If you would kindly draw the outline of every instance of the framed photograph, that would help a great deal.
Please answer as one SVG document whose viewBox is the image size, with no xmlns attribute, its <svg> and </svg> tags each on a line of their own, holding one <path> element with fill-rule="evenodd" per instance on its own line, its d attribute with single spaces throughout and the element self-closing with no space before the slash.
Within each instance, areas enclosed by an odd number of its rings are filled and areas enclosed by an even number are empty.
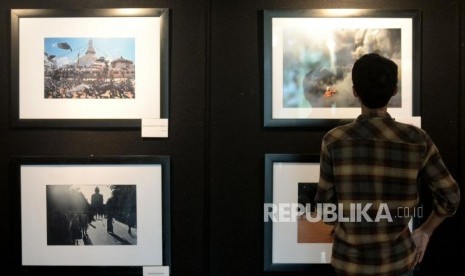
<svg viewBox="0 0 465 276">
<path fill-rule="evenodd" d="M 15 233 L 20 233 L 13 244 L 18 257 L 18 269 L 27 271 L 36 270 L 44 272 L 55 269 L 79 269 L 93 272 L 102 268 L 138 272 L 144 267 L 159 266 L 170 266 L 170 159 L 166 156 L 125 156 L 121 157 L 17 157 L 12 162 L 13 175 L 12 190 L 17 192 L 19 201 L 13 201 L 14 219 L 19 228 Z"/>
<path fill-rule="evenodd" d="M 319 155 L 284 154 L 265 154 L 265 203 L 264 218 L 265 224 L 264 267 L 266 271 L 312 271 L 316 273 L 331 272 L 330 264 L 333 234 L 332 227 L 325 224 L 321 221 L 312 222 L 306 219 L 304 214 L 297 212 L 297 204 L 312 206 L 319 179 Z M 279 216 L 280 220 L 272 220 L 275 215 Z M 315 212 L 310 208 L 304 212 Z"/>
<path fill-rule="evenodd" d="M 141 127 L 141 119 L 168 119 L 169 63 L 169 9 L 144 9 L 102 9 L 80 10 L 22 9 L 11 9 L 12 125 L 22 127 Z"/>
<path fill-rule="evenodd" d="M 389 104 L 389 112 L 394 117 L 410 117 L 419 116 L 420 80 L 420 11 L 402 10 L 366 10 L 325 9 L 321 10 L 264 10 L 264 127 L 295 127 L 316 126 L 320 127 L 333 126 L 352 121 L 360 114 L 360 104 L 353 95 L 351 73 L 354 62 L 364 54 L 375 52 L 392 60 L 397 64 L 399 69 L 398 84 L 399 89 L 397 95 L 392 98 Z"/>
<path fill-rule="evenodd" d="M 325 224 L 318 215 L 317 205 L 314 200 L 316 195 L 320 171 L 320 164 L 319 155 L 301 154 L 265 154 L 265 178 L 264 231 L 264 271 L 309 271 L 319 275 L 329 274 L 333 271 L 330 265 L 332 253 L 332 245 L 334 233 L 332 225 Z M 422 204 L 412 210 L 405 210 L 405 208 L 398 208 L 396 216 L 410 217 L 409 226 L 411 232 L 419 226 L 424 213 Z"/>
</svg>

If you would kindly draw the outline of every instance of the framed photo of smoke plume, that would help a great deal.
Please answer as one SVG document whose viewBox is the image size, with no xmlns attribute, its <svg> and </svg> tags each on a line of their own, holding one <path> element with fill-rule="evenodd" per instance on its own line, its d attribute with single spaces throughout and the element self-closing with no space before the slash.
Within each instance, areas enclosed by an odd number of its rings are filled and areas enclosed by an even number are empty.
<svg viewBox="0 0 465 276">
<path fill-rule="evenodd" d="M 121 127 L 135 128 L 141 126 L 141 119 L 168 119 L 168 91 L 169 9 L 138 9 L 51 10 L 47 9 L 11 9 L 12 125 L 22 127 Z"/>
<path fill-rule="evenodd" d="M 352 87 L 351 70 L 355 61 L 364 54 L 375 52 L 392 60 L 398 65 L 398 93 L 391 100 L 388 107 L 391 115 L 396 118 L 406 118 L 419 116 L 420 63 L 420 12 L 412 10 L 374 10 L 319 9 L 315 10 L 266 10 L 263 15 L 264 49 L 264 127 L 294 127 L 317 126 L 322 127 L 339 125 L 353 120 L 360 114 L 360 104 L 353 94 Z"/>
<path fill-rule="evenodd" d="M 22 234 L 14 239 L 14 249 L 18 256 L 17 269 L 40 272 L 78 270 L 95 273 L 104 268 L 110 270 L 139 273 L 143 266 L 170 266 L 170 159 L 166 156 L 140 156 L 98 157 L 91 157 L 17 157 L 12 162 L 14 191 L 18 192 L 20 200 L 19 206 L 14 206 L 16 222 L 20 227 L 17 232 Z"/>
<path fill-rule="evenodd" d="M 265 195 L 264 218 L 265 227 L 264 240 L 264 271 L 311 271 L 317 274 L 329 273 L 333 238 L 332 226 L 324 224 L 322 220 L 307 219 L 315 217 L 315 205 L 314 200 L 319 179 L 319 156 L 307 154 L 265 154 Z M 299 205 L 306 207 L 298 210 Z"/>
</svg>

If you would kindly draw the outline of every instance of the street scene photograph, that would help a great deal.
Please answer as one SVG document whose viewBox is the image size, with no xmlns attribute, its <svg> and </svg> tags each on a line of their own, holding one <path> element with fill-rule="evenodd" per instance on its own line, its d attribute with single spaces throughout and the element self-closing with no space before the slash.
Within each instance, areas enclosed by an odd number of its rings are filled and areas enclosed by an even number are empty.
<svg viewBox="0 0 465 276">
<path fill-rule="evenodd" d="M 72 245 L 76 246 L 99 245 L 137 245 L 137 218 L 136 185 L 46 185 L 46 192 L 47 220 L 47 245 L 51 246 L 56 245 Z"/>
<path fill-rule="evenodd" d="M 71 38 L 44 38 L 44 99 L 132 99 L 136 98 L 135 87 L 135 38 Z"/>
</svg>

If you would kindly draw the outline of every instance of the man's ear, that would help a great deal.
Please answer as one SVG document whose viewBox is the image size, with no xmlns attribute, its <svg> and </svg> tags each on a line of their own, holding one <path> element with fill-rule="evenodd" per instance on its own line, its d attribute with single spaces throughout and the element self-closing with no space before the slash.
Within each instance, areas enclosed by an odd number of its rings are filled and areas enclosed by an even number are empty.
<svg viewBox="0 0 465 276">
<path fill-rule="evenodd" d="M 352 88 L 354 97 L 359 97 L 356 91 L 354 85 Z"/>
</svg>

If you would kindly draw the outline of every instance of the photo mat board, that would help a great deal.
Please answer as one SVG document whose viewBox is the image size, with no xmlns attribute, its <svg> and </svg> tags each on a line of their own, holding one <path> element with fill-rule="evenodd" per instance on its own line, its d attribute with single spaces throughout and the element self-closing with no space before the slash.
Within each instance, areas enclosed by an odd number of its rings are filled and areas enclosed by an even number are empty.
<svg viewBox="0 0 465 276">
<path fill-rule="evenodd" d="M 329 10 L 264 10 L 264 125 L 271 127 L 302 126 L 332 126 L 348 122 L 356 118 L 360 112 L 360 105 L 352 90 L 351 70 L 354 62 L 364 54 L 375 52 L 394 61 L 399 67 L 398 83 L 399 91 L 390 101 L 389 109 L 392 116 L 405 118 L 419 116 L 419 89 L 420 85 L 419 70 L 419 42 L 420 15 L 418 11 L 403 10 L 399 11 L 357 10 Z"/>
<path fill-rule="evenodd" d="M 170 266 L 170 245 L 169 156 L 126 156 L 119 157 L 17 157 L 12 160 L 15 177 L 15 181 L 20 194 L 20 203 L 17 209 L 21 236 L 17 239 L 20 258 L 17 265 L 22 268 L 46 271 L 47 267 L 86 267 L 90 269 L 102 267 Z M 81 226 L 78 238 L 74 236 L 74 221 L 75 217 Z M 87 232 L 85 235 L 80 218 L 87 214 Z M 93 194 L 102 194 L 102 200 L 94 200 Z M 98 202 L 103 203 L 101 211 L 90 206 L 99 206 Z"/>
<path fill-rule="evenodd" d="M 323 231 L 316 223 L 311 227 L 319 237 L 309 237 L 307 234 L 303 237 L 299 237 L 299 227 L 306 227 L 310 224 L 299 225 L 302 219 L 296 216 L 289 222 L 265 221 L 265 261 L 264 267 L 266 271 L 312 271 L 317 272 L 330 271 L 331 250 L 332 246 L 331 238 L 327 239 L 325 235 L 330 235 L 331 229 L 326 227 Z M 301 195 L 300 201 L 308 203 L 302 191 L 302 185 L 315 185 L 319 180 L 319 155 L 293 154 L 265 154 L 265 204 L 295 204 L 299 203 L 299 194 Z M 299 185 L 301 192 L 299 192 Z"/>
<path fill-rule="evenodd" d="M 11 9 L 12 107 L 12 122 L 13 126 L 42 127 L 140 127 L 142 119 L 168 119 L 169 67 L 169 9 L 138 9 L 53 10 L 49 9 Z"/>
</svg>

